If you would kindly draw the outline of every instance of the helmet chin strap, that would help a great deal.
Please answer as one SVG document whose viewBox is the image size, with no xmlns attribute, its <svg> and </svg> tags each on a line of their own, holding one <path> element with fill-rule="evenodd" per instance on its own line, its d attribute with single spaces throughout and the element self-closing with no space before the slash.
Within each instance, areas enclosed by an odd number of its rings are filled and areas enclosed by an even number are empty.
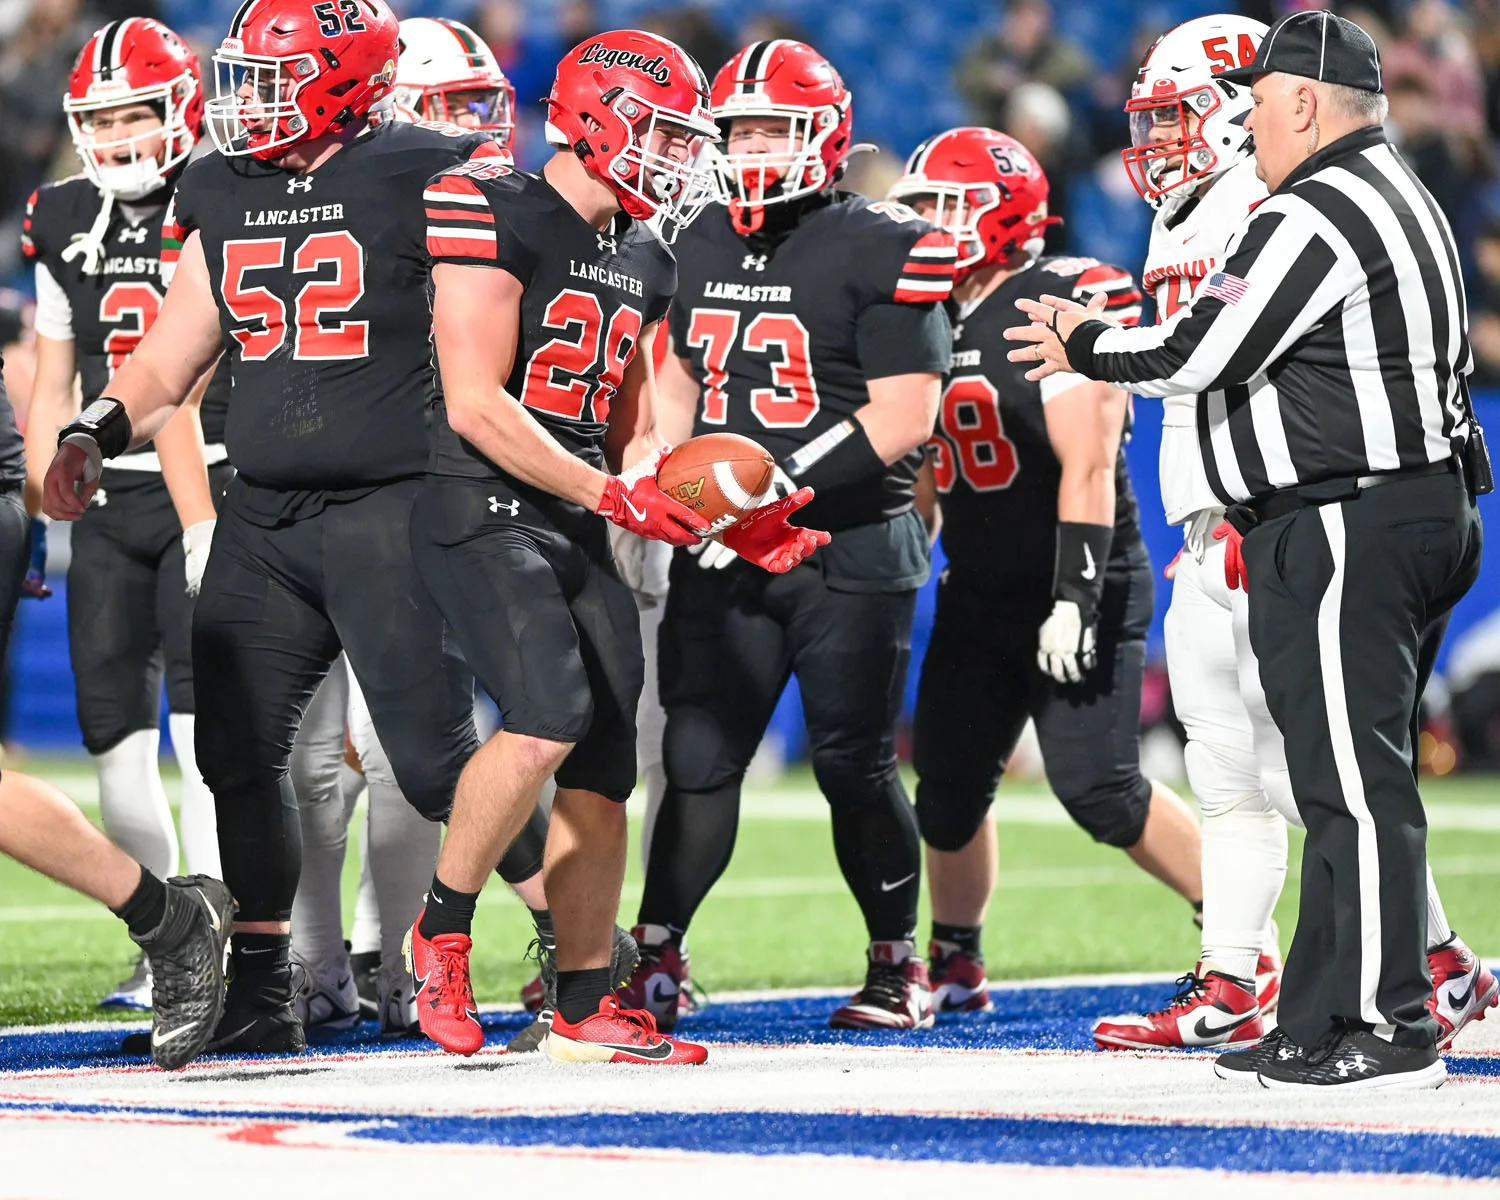
<svg viewBox="0 0 1500 1200">
<path fill-rule="evenodd" d="M 100 210 L 89 230 L 83 234 L 74 236 L 72 244 L 62 251 L 61 258 L 65 263 L 81 257 L 84 274 L 93 275 L 97 273 L 104 253 L 104 239 L 109 226 L 115 201 L 114 192 L 104 191 Z"/>
</svg>

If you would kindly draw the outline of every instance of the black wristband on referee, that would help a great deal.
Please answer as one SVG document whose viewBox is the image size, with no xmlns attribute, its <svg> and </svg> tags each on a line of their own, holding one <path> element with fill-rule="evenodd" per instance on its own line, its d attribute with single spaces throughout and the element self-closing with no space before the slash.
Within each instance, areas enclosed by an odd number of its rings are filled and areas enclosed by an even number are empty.
<svg viewBox="0 0 1500 1200">
<path fill-rule="evenodd" d="M 1094 346 L 1100 336 L 1115 327 L 1102 320 L 1092 319 L 1081 323 L 1075 328 L 1064 344 L 1069 366 L 1073 371 L 1087 378 L 1097 378 L 1094 357 Z"/>
<path fill-rule="evenodd" d="M 101 457 L 106 460 L 116 457 L 128 450 L 132 437 L 132 426 L 124 406 L 120 401 L 102 396 L 85 408 L 76 418 L 61 429 L 58 440 L 59 446 L 66 442 L 76 442 L 84 438 L 92 440 L 97 446 Z"/>
<path fill-rule="evenodd" d="M 811 441 L 788 457 L 782 465 L 787 474 L 799 487 L 810 486 L 816 490 L 831 489 L 879 476 L 885 471 L 885 464 L 873 447 L 864 426 L 857 419 L 848 418 Z"/>
<path fill-rule="evenodd" d="M 1097 611 L 1103 588 L 1105 567 L 1109 556 L 1113 533 L 1113 526 L 1086 523 L 1059 521 L 1056 531 L 1056 551 L 1053 592 L 1056 598 L 1075 602 L 1087 615 Z"/>
</svg>

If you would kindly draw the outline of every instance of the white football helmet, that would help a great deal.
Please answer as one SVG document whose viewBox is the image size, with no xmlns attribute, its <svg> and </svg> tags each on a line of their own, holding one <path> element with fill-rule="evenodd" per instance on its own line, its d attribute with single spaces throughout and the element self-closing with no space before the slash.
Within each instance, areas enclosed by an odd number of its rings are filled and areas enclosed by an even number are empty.
<svg viewBox="0 0 1500 1200">
<path fill-rule="evenodd" d="M 515 91 L 487 44 L 470 28 L 457 20 L 418 17 L 402 20 L 399 25 L 400 48 L 394 90 L 396 107 L 414 112 L 419 120 L 443 122 L 490 132 L 501 146 L 509 148 L 514 132 Z"/>
<path fill-rule="evenodd" d="M 1203 184 L 1253 154 L 1253 139 L 1242 126 L 1253 105 L 1249 86 L 1217 78 L 1224 71 L 1251 64 L 1268 27 L 1261 22 L 1232 14 L 1218 14 L 1187 21 L 1164 34 L 1148 50 L 1125 108 L 1130 117 L 1131 147 L 1121 154 L 1134 187 L 1146 201 L 1159 209 L 1169 200 L 1178 205 Z"/>
</svg>

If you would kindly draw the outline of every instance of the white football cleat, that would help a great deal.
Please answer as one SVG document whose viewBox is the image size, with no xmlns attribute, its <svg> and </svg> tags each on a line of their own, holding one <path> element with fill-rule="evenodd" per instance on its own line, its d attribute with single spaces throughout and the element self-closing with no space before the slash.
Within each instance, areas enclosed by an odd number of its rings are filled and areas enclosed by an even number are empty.
<svg viewBox="0 0 1500 1200">
<path fill-rule="evenodd" d="M 143 952 L 139 957 L 131 974 L 115 986 L 99 1003 L 98 1008 L 150 1011 L 152 1007 L 152 972 L 148 961 Z"/>
<path fill-rule="evenodd" d="M 1500 1002 L 1500 983 L 1481 961 L 1455 934 L 1448 943 L 1427 955 L 1429 970 L 1433 984 L 1433 992 L 1427 1003 L 1429 1011 L 1440 1025 L 1437 1048 L 1440 1053 L 1448 1050 L 1459 1033 L 1471 1022 L 1484 1019 L 1488 1009 Z"/>
<path fill-rule="evenodd" d="M 347 954 L 342 954 L 336 959 L 313 965 L 294 956 L 292 966 L 295 1011 L 305 1031 L 315 1029 L 340 1030 L 352 1027 L 360 1018 L 359 996 Z"/>
</svg>

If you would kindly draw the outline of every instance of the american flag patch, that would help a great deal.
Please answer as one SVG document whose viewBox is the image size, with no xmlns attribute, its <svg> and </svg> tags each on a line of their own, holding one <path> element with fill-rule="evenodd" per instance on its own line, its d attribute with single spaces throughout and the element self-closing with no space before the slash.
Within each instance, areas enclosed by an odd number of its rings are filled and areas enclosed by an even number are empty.
<svg viewBox="0 0 1500 1200">
<path fill-rule="evenodd" d="M 1236 304 L 1248 293 L 1248 283 L 1243 279 L 1221 271 L 1208 277 L 1199 290 L 1199 295 L 1214 297 L 1231 306 Z"/>
</svg>

